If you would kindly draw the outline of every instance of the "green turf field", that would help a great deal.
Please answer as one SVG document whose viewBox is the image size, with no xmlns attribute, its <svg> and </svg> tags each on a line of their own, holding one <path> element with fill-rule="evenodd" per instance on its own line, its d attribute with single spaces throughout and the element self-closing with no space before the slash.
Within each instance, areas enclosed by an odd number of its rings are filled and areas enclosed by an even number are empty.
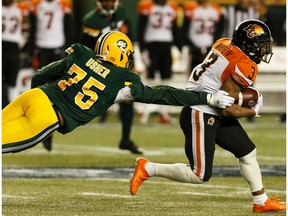
<svg viewBox="0 0 288 216">
<path fill-rule="evenodd" d="M 129 179 L 133 169 L 134 161 L 137 156 L 118 149 L 118 143 L 121 131 L 120 124 L 113 114 L 105 124 L 99 124 L 96 120 L 87 125 L 82 127 L 67 135 L 55 134 L 53 150 L 49 153 L 43 149 L 42 144 L 20 153 L 2 156 L 3 175 L 2 186 L 2 213 L 7 216 L 16 215 L 112 215 L 230 215 L 256 215 L 251 213 L 252 207 L 250 194 L 247 183 L 240 176 L 230 177 L 214 177 L 207 183 L 200 185 L 183 184 L 159 178 L 152 178 L 143 184 L 136 196 L 130 196 L 129 191 Z M 140 125 L 136 117 L 132 133 L 132 138 L 141 148 L 145 152 L 144 156 L 155 162 L 170 163 L 180 162 L 187 163 L 183 147 L 183 136 L 178 124 L 172 125 L 160 125 L 152 119 L 150 125 Z M 242 122 L 248 133 L 257 146 L 258 161 L 263 171 L 268 166 L 286 166 L 286 125 L 277 123 L 275 115 L 265 115 L 248 124 L 244 118 Z M 282 200 L 286 200 L 286 176 L 282 174 L 278 176 L 264 175 L 263 180 L 268 195 L 278 195 Z M 214 161 L 215 167 L 237 167 L 238 161 L 229 153 L 217 147 Z M 109 169 L 113 175 L 113 167 L 127 169 L 125 175 L 115 176 L 106 175 L 105 169 Z M 69 177 L 70 168 L 77 174 L 77 170 L 86 170 L 84 176 Z M 93 170 L 97 171 L 102 170 L 103 177 L 94 177 Z M 14 176 L 4 174 L 12 170 Z M 285 213 L 278 213 L 265 215 L 285 215 Z M 41 177 L 48 169 L 49 173 L 45 176 Z"/>
</svg>

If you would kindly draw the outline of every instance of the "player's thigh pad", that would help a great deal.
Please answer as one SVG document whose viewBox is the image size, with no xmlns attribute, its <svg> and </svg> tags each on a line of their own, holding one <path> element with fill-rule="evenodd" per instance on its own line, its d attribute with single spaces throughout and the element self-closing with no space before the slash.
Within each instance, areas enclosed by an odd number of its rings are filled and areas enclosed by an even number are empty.
<svg viewBox="0 0 288 216">
<path fill-rule="evenodd" d="M 40 142 L 54 131 L 59 128 L 59 124 L 57 116 L 48 97 L 40 88 L 35 88 L 23 93 L 19 96 L 12 102 L 8 106 L 3 109 L 2 114 L 2 152 L 10 152 L 28 148 Z"/>
<path fill-rule="evenodd" d="M 255 145 L 249 137 L 237 119 L 233 118 L 222 117 L 221 121 L 221 125 L 218 130 L 216 136 L 216 143 L 221 147 L 230 152 L 234 154 L 236 158 L 239 158 L 244 156 L 248 154 L 254 150 L 255 149 Z"/>
</svg>

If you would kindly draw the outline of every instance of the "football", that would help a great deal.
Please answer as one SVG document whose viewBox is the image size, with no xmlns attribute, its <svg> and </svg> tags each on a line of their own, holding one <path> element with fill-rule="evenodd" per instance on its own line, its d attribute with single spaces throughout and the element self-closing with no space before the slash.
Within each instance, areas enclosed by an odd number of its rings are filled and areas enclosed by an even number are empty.
<svg viewBox="0 0 288 216">
<path fill-rule="evenodd" d="M 252 87 L 245 87 L 244 89 L 243 87 L 239 94 L 238 98 L 235 99 L 235 104 L 236 104 L 242 107 L 250 108 L 256 105 L 258 101 L 259 96 L 260 94 L 258 90 Z"/>
</svg>

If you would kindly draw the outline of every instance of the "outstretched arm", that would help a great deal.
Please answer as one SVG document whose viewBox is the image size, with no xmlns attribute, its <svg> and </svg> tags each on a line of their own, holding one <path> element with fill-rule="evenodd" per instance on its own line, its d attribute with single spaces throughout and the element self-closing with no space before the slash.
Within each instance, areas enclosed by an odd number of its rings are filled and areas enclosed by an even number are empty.
<svg viewBox="0 0 288 216">
<path fill-rule="evenodd" d="M 152 87 L 141 84 L 133 84 L 120 90 L 115 100 L 115 102 L 129 101 L 133 101 L 145 103 L 149 103 L 167 105 L 184 106 L 201 105 L 206 104 L 220 108 L 224 108 L 234 103 L 234 98 L 229 97 L 227 93 L 223 91 L 219 91 L 213 94 L 209 94 L 205 92 L 195 92 L 181 89 L 173 88 L 175 87 L 161 85 Z"/>
</svg>

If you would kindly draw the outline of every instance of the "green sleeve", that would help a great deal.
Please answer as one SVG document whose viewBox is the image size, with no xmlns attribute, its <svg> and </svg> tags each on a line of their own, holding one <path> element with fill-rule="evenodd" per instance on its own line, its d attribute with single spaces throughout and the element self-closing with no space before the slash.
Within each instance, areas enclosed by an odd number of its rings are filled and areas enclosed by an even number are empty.
<svg viewBox="0 0 288 216">
<path fill-rule="evenodd" d="M 131 90 L 131 93 L 136 102 L 149 103 L 166 105 L 185 106 L 200 105 L 207 104 L 207 93 L 205 92 L 197 92 L 174 88 L 175 87 L 160 85 L 151 87 L 140 84 L 137 84 L 133 85 L 133 84 L 129 86 Z"/>
<path fill-rule="evenodd" d="M 59 79 L 63 76 L 64 73 L 63 72 L 66 68 L 66 63 L 67 59 L 65 57 L 64 59 L 57 61 L 54 62 L 37 70 L 33 75 L 31 81 L 31 88 L 36 88 L 34 87 L 40 86 L 47 83 L 55 81 Z"/>
</svg>

